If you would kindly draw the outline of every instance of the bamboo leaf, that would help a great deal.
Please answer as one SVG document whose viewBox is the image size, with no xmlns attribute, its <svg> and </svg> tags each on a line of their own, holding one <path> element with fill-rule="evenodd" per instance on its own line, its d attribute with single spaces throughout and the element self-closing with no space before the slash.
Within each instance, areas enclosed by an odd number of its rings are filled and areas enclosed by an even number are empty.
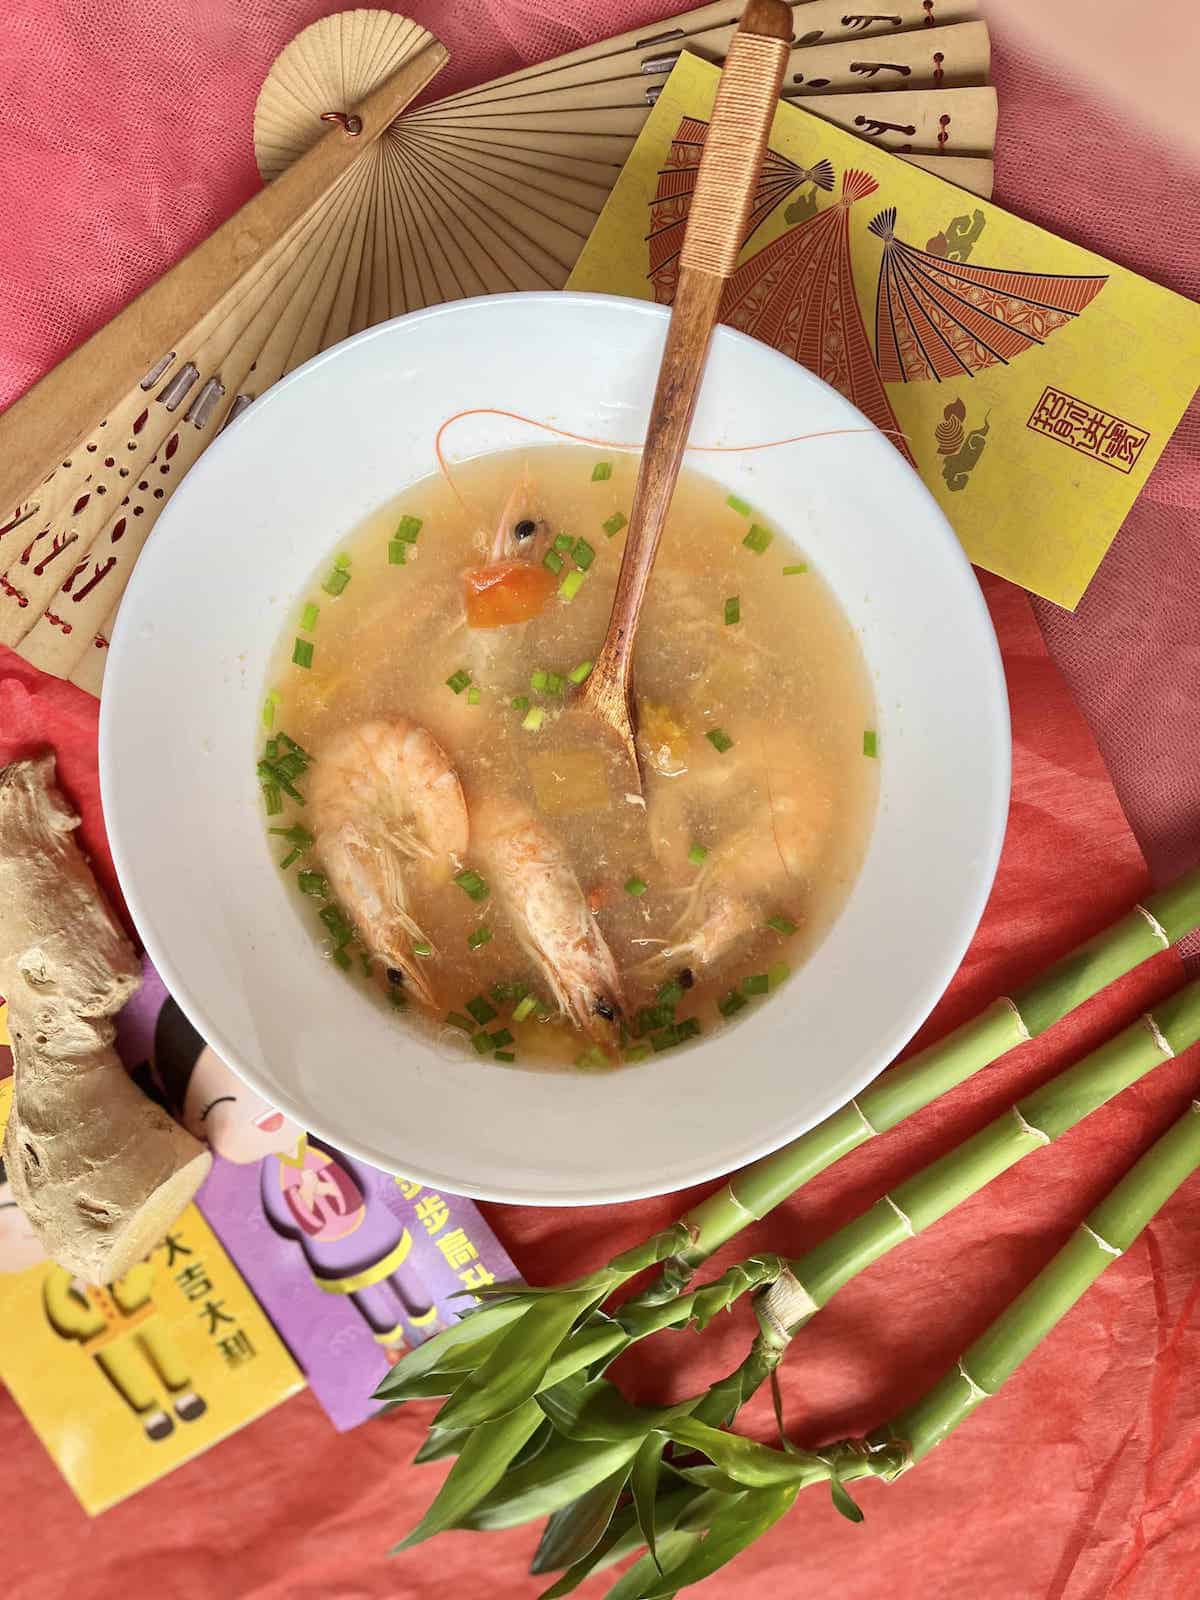
<svg viewBox="0 0 1200 1600">
<path fill-rule="evenodd" d="M 623 1465 L 571 1504 L 554 1513 L 549 1519 L 530 1569 L 535 1574 L 567 1568 L 584 1559 L 602 1539 L 611 1524 L 617 1504 L 630 1475 L 629 1465 Z"/>
<path fill-rule="evenodd" d="M 536 1402 L 531 1401 L 495 1421 L 476 1428 L 467 1440 L 442 1487 L 417 1527 L 394 1549 L 393 1553 L 409 1548 L 452 1526 L 459 1525 L 467 1514 L 492 1491 L 504 1476 L 513 1457 L 541 1424 L 542 1412 Z"/>
<path fill-rule="evenodd" d="M 694 1401 L 688 1401 L 672 1407 L 646 1408 L 633 1405 L 608 1380 L 598 1379 L 589 1382 L 573 1394 L 560 1398 L 563 1387 L 537 1395 L 538 1399 L 563 1435 L 580 1440 L 605 1441 L 631 1440 L 638 1443 L 654 1430 L 665 1430 L 677 1420 L 687 1418 Z"/>
<path fill-rule="evenodd" d="M 574 1591 L 591 1573 L 629 1551 L 622 1548 L 631 1539 L 640 1537 L 633 1506 L 631 1505 L 616 1513 L 602 1537 L 588 1553 L 568 1567 L 554 1583 L 539 1596 L 537 1600 L 557 1600 Z M 549 1566 L 541 1564 L 542 1546 L 539 1550 L 530 1572 L 549 1570 Z"/>
<path fill-rule="evenodd" d="M 412 1399 L 441 1398 L 450 1396 L 465 1379 L 471 1369 L 440 1369 L 427 1374 L 410 1378 L 403 1383 L 393 1387 L 384 1398 L 376 1392 L 376 1398 L 383 1398 L 389 1407 L 396 1407 Z"/>
<path fill-rule="evenodd" d="M 535 1431 L 512 1459 L 509 1470 L 514 1470 L 537 1457 L 556 1436 L 556 1431 L 549 1419 L 544 1418 L 542 1424 Z"/>
<path fill-rule="evenodd" d="M 648 1552 L 627 1571 L 607 1593 L 604 1600 L 641 1600 L 664 1578 L 656 1561 Z M 664 1535 L 660 1543 L 661 1559 L 666 1565 L 666 1580 L 671 1582 L 673 1572 L 697 1545 L 702 1536 L 698 1531 L 673 1530 Z M 678 1591 L 674 1589 L 663 1590 L 664 1599 Z"/>
<path fill-rule="evenodd" d="M 807 1482 L 828 1477 L 828 1467 L 816 1457 L 803 1452 L 783 1452 L 714 1428 L 688 1417 L 679 1417 L 664 1429 L 675 1442 L 700 1451 L 732 1479 L 751 1488 L 793 1484 L 798 1487 Z"/>
<path fill-rule="evenodd" d="M 520 1406 L 537 1392 L 554 1356 L 578 1318 L 594 1304 L 595 1295 L 591 1290 L 545 1298 L 528 1307 L 520 1320 L 507 1329 L 486 1360 L 457 1389 L 435 1419 L 440 1426 L 468 1426 L 494 1419 Z"/>
<path fill-rule="evenodd" d="M 731 1477 L 716 1466 L 706 1466 L 675 1467 L 675 1471 L 687 1481 L 703 1489 L 721 1494 L 740 1494 L 746 1492 L 746 1486 Z"/>
<path fill-rule="evenodd" d="M 530 1462 L 505 1474 L 502 1481 L 494 1480 L 490 1492 L 478 1500 L 458 1525 L 475 1529 L 491 1529 L 511 1527 L 554 1512 L 576 1500 L 613 1473 L 631 1464 L 640 1441 L 595 1442 L 570 1439 L 560 1435 Z"/>
<path fill-rule="evenodd" d="M 857 1524 L 864 1522 L 864 1514 L 838 1476 L 834 1475 L 829 1479 L 833 1503 L 838 1512 L 852 1522 Z"/>
<path fill-rule="evenodd" d="M 525 1307 L 519 1298 L 514 1297 L 476 1310 L 422 1344 L 409 1351 L 381 1380 L 375 1392 L 375 1398 L 390 1400 L 411 1380 L 424 1377 L 435 1371 L 470 1368 L 482 1362 L 503 1336 L 503 1331 L 523 1313 Z"/>
<path fill-rule="evenodd" d="M 664 1439 L 656 1433 L 646 1438 L 635 1456 L 631 1473 L 631 1489 L 639 1528 L 656 1565 L 659 1561 L 656 1548 L 656 1503 Z"/>
<path fill-rule="evenodd" d="M 414 1456 L 414 1464 L 423 1464 L 460 1453 L 466 1440 L 474 1429 L 443 1429 L 435 1426 L 430 1428 L 426 1438 Z"/>
<path fill-rule="evenodd" d="M 799 1491 L 799 1485 L 777 1486 L 752 1490 L 717 1513 L 708 1531 L 678 1563 L 669 1563 L 664 1574 L 650 1587 L 622 1596 L 620 1600 L 633 1600 L 633 1594 L 638 1592 L 638 1600 L 668 1600 L 679 1590 L 707 1578 L 727 1564 L 769 1530 L 791 1507 Z"/>
</svg>

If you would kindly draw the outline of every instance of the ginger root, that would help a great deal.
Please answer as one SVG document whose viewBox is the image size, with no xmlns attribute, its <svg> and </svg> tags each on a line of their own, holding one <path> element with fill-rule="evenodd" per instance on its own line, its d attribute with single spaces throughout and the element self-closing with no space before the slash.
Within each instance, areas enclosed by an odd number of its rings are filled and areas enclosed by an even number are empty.
<svg viewBox="0 0 1200 1600">
<path fill-rule="evenodd" d="M 194 1195 L 211 1167 L 210 1152 L 132 1083 L 115 1051 L 113 1018 L 139 985 L 138 958 L 107 904 L 73 835 L 79 820 L 57 787 L 52 753 L 0 768 L 0 994 L 7 998 L 14 1063 L 13 1101 L 4 1146 L 5 1162 L 15 1197 L 51 1258 L 88 1283 L 103 1285 L 120 1277 L 151 1251 Z"/>
</svg>

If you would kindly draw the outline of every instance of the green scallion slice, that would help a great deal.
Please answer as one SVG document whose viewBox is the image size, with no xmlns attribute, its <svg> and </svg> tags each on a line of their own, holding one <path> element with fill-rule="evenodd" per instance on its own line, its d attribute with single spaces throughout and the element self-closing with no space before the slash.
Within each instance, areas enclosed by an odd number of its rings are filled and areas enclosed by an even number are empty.
<svg viewBox="0 0 1200 1600">
<path fill-rule="evenodd" d="M 291 849 L 279 864 L 281 869 L 285 870 L 289 868 L 300 858 L 301 852 L 296 849 Z"/>
<path fill-rule="evenodd" d="M 586 1071 L 606 1069 L 610 1066 L 609 1059 L 598 1046 L 591 1046 L 576 1058 L 574 1065 L 577 1069 Z"/>
<path fill-rule="evenodd" d="M 349 570 L 335 566 L 321 585 L 324 592 L 334 597 L 340 596 L 350 582 L 351 576 Z"/>
<path fill-rule="evenodd" d="M 422 519 L 409 515 L 403 515 L 393 535 L 393 540 L 408 543 L 416 543 L 423 524 Z"/>
<path fill-rule="evenodd" d="M 407 546 L 405 542 L 399 539 L 393 538 L 388 545 L 388 562 L 392 565 L 402 565 L 407 563 Z"/>
<path fill-rule="evenodd" d="M 303 871 L 298 874 L 297 881 L 301 892 L 309 896 L 325 899 L 329 897 L 328 881 L 324 875 L 315 871 Z"/>
<path fill-rule="evenodd" d="M 493 936 L 492 931 L 487 925 L 480 925 L 467 938 L 468 947 L 473 951 L 478 949 L 490 942 Z"/>
<path fill-rule="evenodd" d="M 575 541 L 572 552 L 573 559 L 578 567 L 585 571 L 592 565 L 596 553 L 593 547 L 582 537 Z"/>
<path fill-rule="evenodd" d="M 528 989 L 525 984 L 518 982 L 499 982 L 491 986 L 490 993 L 493 999 L 501 1003 L 518 1002 L 524 999 L 528 993 Z"/>
<path fill-rule="evenodd" d="M 530 701 L 528 696 L 521 695 L 514 697 L 511 701 L 511 708 L 523 714 L 530 708 Z"/>
<path fill-rule="evenodd" d="M 473 1034 L 475 1030 L 475 1023 L 471 1018 L 457 1012 L 452 1011 L 446 1015 L 445 1023 L 469 1034 Z"/>
<path fill-rule="evenodd" d="M 326 928 L 337 945 L 341 946 L 350 943 L 354 937 L 354 930 L 339 906 L 332 902 L 325 905 L 319 913 L 319 919 Z"/>
<path fill-rule="evenodd" d="M 674 1005 L 659 1003 L 653 1006 L 640 1008 L 636 1014 L 633 1029 L 635 1036 L 641 1038 L 673 1023 Z"/>
<path fill-rule="evenodd" d="M 545 684 L 544 688 L 547 695 L 561 695 L 564 683 L 563 677 L 559 674 L 548 671 L 545 675 Z"/>
<path fill-rule="evenodd" d="M 563 558 L 555 549 L 549 549 L 543 557 L 543 564 L 551 573 L 558 575 L 562 573 L 564 566 Z"/>
<path fill-rule="evenodd" d="M 271 729 L 274 725 L 276 710 L 279 700 L 278 692 L 271 690 L 267 695 L 264 701 L 261 718 L 262 726 L 266 729 Z"/>
<path fill-rule="evenodd" d="M 433 945 L 427 941 L 420 941 L 414 943 L 412 947 L 413 954 L 418 957 L 425 958 L 430 958 L 433 954 Z"/>
<path fill-rule="evenodd" d="M 307 669 L 311 668 L 313 659 L 314 647 L 311 641 L 301 639 L 296 637 L 294 644 L 292 660 L 295 665 Z"/>
<path fill-rule="evenodd" d="M 515 1037 L 507 1028 L 503 1028 L 489 1035 L 492 1046 L 497 1049 L 503 1049 L 515 1043 Z"/>
<path fill-rule="evenodd" d="M 659 989 L 657 996 L 657 1002 L 661 1005 L 667 1005 L 674 1009 L 682 999 L 685 991 L 682 984 L 675 980 L 670 980 Z"/>
<path fill-rule="evenodd" d="M 579 568 L 568 573 L 560 585 L 559 594 L 562 600 L 569 603 L 576 597 L 587 577 L 587 573 Z"/>
<path fill-rule="evenodd" d="M 294 824 L 288 827 L 274 827 L 268 830 L 271 835 L 282 837 L 291 845 L 301 850 L 311 848 L 315 841 L 313 835 L 300 824 Z"/>
<path fill-rule="evenodd" d="M 263 795 L 266 815 L 271 816 L 279 815 L 283 809 L 281 793 L 279 785 L 271 782 L 263 782 L 261 786 Z"/>
<path fill-rule="evenodd" d="M 790 976 L 790 966 L 785 962 L 780 961 L 772 964 L 768 970 L 768 981 L 770 989 L 775 989 Z"/>
<path fill-rule="evenodd" d="M 780 914 L 768 918 L 766 926 L 782 936 L 787 937 L 797 932 L 797 924 L 789 918 Z"/>
<path fill-rule="evenodd" d="M 495 1054 L 495 1060 L 499 1062 L 510 1064 L 515 1062 L 516 1057 L 513 1052 L 505 1050 L 498 1050 Z"/>
<path fill-rule="evenodd" d="M 608 481 L 612 478 L 613 467 L 610 461 L 602 461 L 595 464 L 592 471 L 591 481 L 596 482 Z"/>
<path fill-rule="evenodd" d="M 742 541 L 744 545 L 760 555 L 766 551 L 773 539 L 771 531 L 757 524 L 753 524 Z"/>
<path fill-rule="evenodd" d="M 647 1059 L 651 1053 L 651 1049 L 647 1044 L 639 1043 L 627 1048 L 624 1054 L 624 1060 L 629 1064 L 639 1063 Z"/>
<path fill-rule="evenodd" d="M 555 537 L 553 545 L 554 550 L 563 553 L 570 551 L 575 543 L 573 536 L 565 533 L 561 533 Z"/>
<path fill-rule="evenodd" d="M 349 571 L 351 564 L 351 559 L 349 555 L 345 553 L 339 553 L 334 560 L 334 566 L 335 570 L 344 571 Z"/>
<path fill-rule="evenodd" d="M 512 1015 L 512 1021 L 519 1023 L 523 1022 L 535 1011 L 537 1004 L 537 998 L 530 994 L 523 997 L 514 1008 Z"/>
<path fill-rule="evenodd" d="M 490 892 L 489 886 L 483 877 L 473 869 L 465 869 L 455 875 L 454 881 L 473 901 L 480 902 L 487 898 Z"/>
<path fill-rule="evenodd" d="M 863 752 L 864 756 L 871 758 L 877 757 L 877 736 L 875 730 L 865 730 L 863 736 Z"/>
<path fill-rule="evenodd" d="M 538 731 L 542 725 L 545 714 L 544 709 L 540 707 L 531 707 L 522 720 L 521 727 L 528 731 Z"/>
<path fill-rule="evenodd" d="M 545 692 L 549 674 L 544 669 L 538 669 L 531 674 L 530 683 L 531 689 L 536 692 Z"/>
<path fill-rule="evenodd" d="M 751 514 L 751 507 L 745 500 L 735 494 L 731 494 L 727 497 L 726 504 L 740 515 L 748 518 Z"/>
<path fill-rule="evenodd" d="M 307 602 L 302 611 L 299 625 L 302 631 L 311 632 L 315 628 L 319 615 L 319 606 L 313 602 Z"/>
<path fill-rule="evenodd" d="M 497 1018 L 498 1012 L 484 996 L 479 995 L 467 1002 L 464 1008 L 481 1027 Z"/>
<path fill-rule="evenodd" d="M 568 674 L 569 680 L 576 685 L 582 684 L 593 670 L 594 662 L 588 660 L 580 663 Z"/>
<path fill-rule="evenodd" d="M 478 705 L 481 701 L 482 696 L 480 689 L 473 685 L 468 688 L 467 695 L 467 703 L 471 705 Z"/>
<path fill-rule="evenodd" d="M 720 728 L 714 728 L 706 732 L 706 738 L 719 753 L 725 753 L 733 746 L 734 742 L 731 737 Z"/>
<path fill-rule="evenodd" d="M 332 949 L 331 954 L 332 958 L 343 971 L 349 971 L 351 968 L 351 960 L 349 955 L 344 946 L 337 946 Z"/>
<path fill-rule="evenodd" d="M 408 1006 L 408 1002 L 407 998 L 401 990 L 392 986 L 387 992 L 390 1005 L 398 1011 L 402 1011 L 406 1010 Z"/>
<path fill-rule="evenodd" d="M 624 885 L 625 892 L 635 898 L 643 895 L 647 892 L 648 884 L 638 876 L 634 875 L 627 879 Z"/>
<path fill-rule="evenodd" d="M 766 973 L 750 975 L 742 981 L 741 989 L 745 996 L 755 996 L 768 993 L 769 979 Z"/>
<path fill-rule="evenodd" d="M 690 847 L 688 853 L 688 860 L 693 865 L 699 867 L 706 863 L 710 850 L 698 843 L 693 843 Z"/>
<path fill-rule="evenodd" d="M 788 576 L 804 574 L 808 571 L 808 567 L 807 563 L 797 563 L 795 564 L 785 565 L 782 570 L 784 576 Z"/>
<path fill-rule="evenodd" d="M 602 522 L 601 527 L 610 539 L 623 530 L 627 525 L 627 518 L 622 512 L 618 511 Z"/>
<path fill-rule="evenodd" d="M 466 668 L 459 668 L 446 681 L 446 686 L 450 688 L 454 694 L 459 695 L 471 684 L 471 674 Z"/>
<path fill-rule="evenodd" d="M 490 1053 L 492 1048 L 489 1037 L 485 1032 L 481 1031 L 472 1035 L 471 1042 L 477 1053 L 481 1056 Z"/>
<path fill-rule="evenodd" d="M 740 623 L 740 597 L 735 596 L 724 599 L 724 624 L 729 625 Z"/>
<path fill-rule="evenodd" d="M 731 991 L 717 1002 L 717 1008 L 723 1018 L 728 1019 L 744 1008 L 747 1002 L 743 995 L 736 989 Z"/>
</svg>

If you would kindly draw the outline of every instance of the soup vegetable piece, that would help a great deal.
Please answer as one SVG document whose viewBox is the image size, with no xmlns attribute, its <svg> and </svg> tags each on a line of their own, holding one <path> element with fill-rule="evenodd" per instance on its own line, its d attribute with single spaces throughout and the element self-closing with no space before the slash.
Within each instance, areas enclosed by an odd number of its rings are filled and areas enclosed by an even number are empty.
<svg viewBox="0 0 1200 1600">
<path fill-rule="evenodd" d="M 760 1006 L 817 947 L 838 914 L 866 853 L 884 747 L 857 638 L 808 555 L 746 499 L 693 472 L 682 474 L 646 601 L 635 680 L 645 796 L 628 794 L 620 755 L 570 701 L 589 675 L 607 625 L 636 474 L 636 455 L 557 445 L 486 457 L 414 486 L 343 541 L 295 604 L 275 654 L 262 712 L 261 784 L 269 839 L 321 948 L 366 995 L 405 1014 L 404 1021 L 499 1065 L 593 1071 L 652 1058 Z"/>
</svg>

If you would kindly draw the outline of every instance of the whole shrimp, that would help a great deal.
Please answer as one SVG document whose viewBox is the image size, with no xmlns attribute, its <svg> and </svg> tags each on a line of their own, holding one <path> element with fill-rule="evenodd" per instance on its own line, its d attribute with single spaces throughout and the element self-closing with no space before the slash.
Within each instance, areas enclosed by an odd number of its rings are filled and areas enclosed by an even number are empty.
<svg viewBox="0 0 1200 1600">
<path fill-rule="evenodd" d="M 484 863 L 515 924 L 518 938 L 540 968 L 557 1001 L 575 1025 L 610 1055 L 615 1057 L 624 998 L 615 960 L 586 902 L 581 886 L 557 839 L 519 802 L 509 797 L 499 796 L 473 801 L 471 819 L 473 854 Z"/>
<path fill-rule="evenodd" d="M 316 849 L 337 899 L 355 924 L 367 948 L 389 967 L 403 972 L 416 996 L 432 1007 L 435 997 L 412 946 L 425 938 L 409 910 L 411 879 L 448 876 L 448 867 L 465 856 L 469 835 L 468 815 L 459 778 L 441 746 L 426 729 L 400 716 L 387 721 L 369 721 L 341 731 L 317 752 L 310 792 Z"/>
</svg>

